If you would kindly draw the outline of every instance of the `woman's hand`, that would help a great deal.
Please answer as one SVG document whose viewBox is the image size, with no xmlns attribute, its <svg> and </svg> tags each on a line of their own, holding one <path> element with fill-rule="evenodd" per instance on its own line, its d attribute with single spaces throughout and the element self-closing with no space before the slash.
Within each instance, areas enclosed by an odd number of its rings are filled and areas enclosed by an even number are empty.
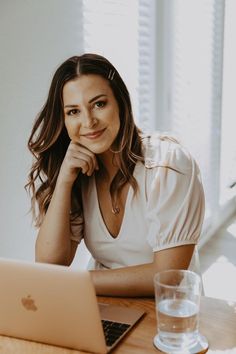
<svg viewBox="0 0 236 354">
<path fill-rule="evenodd" d="M 69 145 L 60 170 L 59 177 L 62 181 L 69 183 L 73 183 L 77 176 L 80 171 L 90 177 L 94 172 L 94 170 L 98 170 L 98 165 L 96 157 L 94 153 L 89 150 L 85 147 L 75 142 L 71 141 Z"/>
</svg>

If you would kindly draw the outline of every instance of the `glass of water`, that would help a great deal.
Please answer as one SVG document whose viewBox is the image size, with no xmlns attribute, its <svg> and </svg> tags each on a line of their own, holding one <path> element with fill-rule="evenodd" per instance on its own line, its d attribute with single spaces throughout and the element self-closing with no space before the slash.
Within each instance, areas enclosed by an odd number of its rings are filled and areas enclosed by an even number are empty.
<svg viewBox="0 0 236 354">
<path fill-rule="evenodd" d="M 157 273 L 154 277 L 155 298 L 157 321 L 157 334 L 154 338 L 154 345 L 160 350 L 166 353 L 179 354 L 201 352 L 208 349 L 208 343 L 205 337 L 199 333 L 199 314 L 200 300 L 202 288 L 201 278 L 197 273 L 187 270 L 168 270 Z"/>
</svg>

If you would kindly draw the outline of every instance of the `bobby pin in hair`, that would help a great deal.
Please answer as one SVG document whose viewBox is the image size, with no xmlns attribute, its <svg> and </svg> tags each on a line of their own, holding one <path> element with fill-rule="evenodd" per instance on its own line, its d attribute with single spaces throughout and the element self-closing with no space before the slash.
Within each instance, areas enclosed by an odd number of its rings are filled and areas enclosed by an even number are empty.
<svg viewBox="0 0 236 354">
<path fill-rule="evenodd" d="M 113 80 L 115 74 L 115 70 L 110 69 L 108 76 L 108 80 Z"/>
</svg>

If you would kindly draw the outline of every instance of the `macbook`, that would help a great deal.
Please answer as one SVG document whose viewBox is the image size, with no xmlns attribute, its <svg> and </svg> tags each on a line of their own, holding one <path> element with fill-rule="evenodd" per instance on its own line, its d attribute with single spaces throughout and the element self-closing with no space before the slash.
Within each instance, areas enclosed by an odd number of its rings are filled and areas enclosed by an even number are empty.
<svg viewBox="0 0 236 354">
<path fill-rule="evenodd" d="M 109 353 L 124 336 L 145 313 L 141 310 L 98 303 L 89 272 L 85 270 L 76 270 L 68 267 L 0 258 L 0 277 L 1 281 L 0 302 L 0 334 L 64 347 L 96 353 Z"/>
</svg>

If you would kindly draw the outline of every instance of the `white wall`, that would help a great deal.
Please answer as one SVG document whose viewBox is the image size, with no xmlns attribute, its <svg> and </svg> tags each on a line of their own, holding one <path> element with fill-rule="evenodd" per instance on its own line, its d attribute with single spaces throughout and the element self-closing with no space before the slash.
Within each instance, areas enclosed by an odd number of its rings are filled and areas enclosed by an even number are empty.
<svg viewBox="0 0 236 354">
<path fill-rule="evenodd" d="M 31 161 L 31 156 L 26 147 L 28 139 L 35 116 L 40 109 L 47 95 L 50 81 L 56 67 L 68 57 L 80 53 L 83 48 L 80 17 L 81 1 L 77 0 L 1 0 L 0 7 L 0 105 L 1 114 L 0 119 L 1 124 L 0 133 L 0 164 L 1 168 L 0 177 L 0 257 L 34 259 L 35 230 L 31 224 L 31 216 L 27 213 L 30 206 L 29 198 L 24 189 Z"/>
</svg>

